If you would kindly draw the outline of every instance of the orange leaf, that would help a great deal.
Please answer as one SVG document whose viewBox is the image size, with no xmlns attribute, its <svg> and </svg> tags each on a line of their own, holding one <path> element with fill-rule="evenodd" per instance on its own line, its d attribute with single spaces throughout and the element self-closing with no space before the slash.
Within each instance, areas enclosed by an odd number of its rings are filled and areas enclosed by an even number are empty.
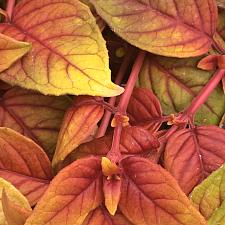
<svg viewBox="0 0 225 225">
<path fill-rule="evenodd" d="M 58 95 L 70 94 L 79 95 L 93 95 L 109 97 L 121 94 L 124 89 L 111 82 L 111 78 L 108 54 L 104 39 L 93 15 L 87 6 L 77 0 L 65 0 L 61 1 L 55 0 L 47 0 L 43 1 L 37 0 L 22 0 L 14 8 L 12 19 L 9 23 L 0 23 L 0 33 L 16 38 L 21 41 L 32 43 L 32 50 L 24 57 L 7 70 L 0 75 L 1 79 L 11 84 L 19 85 L 28 89 L 32 89 L 37 90 L 45 94 Z"/>
<path fill-rule="evenodd" d="M 30 215 L 32 211 L 31 209 L 28 209 L 21 206 L 17 204 L 8 198 L 7 194 L 3 189 L 2 198 L 2 205 L 4 214 L 8 225 L 24 225 L 26 221 L 26 220 Z"/>
<path fill-rule="evenodd" d="M 127 220 L 124 216 L 124 215 L 119 212 L 118 212 L 113 216 L 110 215 L 107 210 L 103 207 L 98 207 L 89 214 L 82 225 L 133 225 L 132 223 Z"/>
<path fill-rule="evenodd" d="M 40 146 L 48 153 L 49 157 L 52 157 L 55 149 L 58 134 L 65 110 L 69 106 L 70 102 L 68 97 L 62 96 L 63 97 L 46 96 L 36 92 L 30 91 L 15 87 L 6 92 L 3 96 L 0 103 L 0 126 L 10 128 L 28 137 L 34 141 Z"/>
<path fill-rule="evenodd" d="M 107 22 L 114 32 L 133 45 L 150 52 L 166 56 L 181 57 L 188 57 L 201 55 L 205 53 L 210 49 L 212 42 L 212 38 L 216 30 L 217 18 L 217 8 L 216 1 L 208 0 L 182 0 L 166 1 L 144 0 L 91 0 L 100 16 Z"/>
<path fill-rule="evenodd" d="M 0 66 L 0 72 L 1 72 L 7 69 L 15 62 L 28 52 L 29 52 L 31 48 L 31 44 L 24 42 L 22 42 L 12 38 L 0 33 L 0 59 L 1 57 Z"/>
<path fill-rule="evenodd" d="M 159 144 L 158 140 L 154 136 L 144 129 L 140 127 L 125 127 L 122 132 L 120 145 L 120 149 L 121 153 L 125 156 L 130 155 L 140 155 L 144 154 L 154 161 L 156 153 L 157 153 L 156 148 L 158 148 Z M 112 134 L 110 134 L 105 136 L 80 145 L 76 150 L 71 152 L 65 159 L 62 163 L 62 167 L 69 164 L 77 158 L 81 158 L 92 155 L 100 156 L 101 157 L 106 155 L 111 148 L 112 140 Z"/>
<path fill-rule="evenodd" d="M 165 168 L 175 177 L 183 191 L 187 194 L 189 194 L 195 186 L 201 182 L 209 175 L 215 170 L 217 170 L 221 165 L 225 163 L 225 130 L 215 126 L 202 126 L 191 129 L 183 129 L 174 133 L 168 140 L 165 147 L 164 162 Z"/>
<path fill-rule="evenodd" d="M 140 225 L 208 225 L 201 215 L 192 205 L 186 195 L 182 192 L 174 178 L 165 170 L 158 165 L 153 163 L 146 159 L 138 157 L 129 157 L 121 161 L 121 166 L 123 169 L 124 175 L 122 180 L 121 199 L 119 205 L 119 207 L 122 212 L 132 223 Z"/>
<path fill-rule="evenodd" d="M 130 99 L 129 104 L 127 109 L 128 117 L 129 115 L 131 125 L 137 125 L 142 126 L 150 131 L 157 131 L 161 125 L 163 121 L 162 115 L 162 111 L 160 103 L 156 96 L 155 96 L 151 90 L 143 88 L 135 88 Z"/>
<path fill-rule="evenodd" d="M 32 215 L 28 219 L 25 225 L 45 225 L 49 224 L 60 225 L 81 225 L 84 221 L 87 215 L 101 204 L 103 199 L 102 188 L 102 178 L 100 158 L 90 157 L 82 160 L 78 160 L 64 169 L 54 178 L 45 194 L 38 203 L 34 210 Z"/>
<path fill-rule="evenodd" d="M 114 216 L 116 212 L 120 200 L 121 192 L 121 180 L 119 179 L 110 179 L 104 178 L 103 181 L 103 188 L 105 201 L 105 205 L 110 214 Z"/>
<path fill-rule="evenodd" d="M 31 205 L 33 205 L 37 202 L 44 192 L 48 186 L 49 182 L 52 178 L 51 167 L 49 160 L 47 156 L 43 150 L 36 144 L 31 140 L 12 130 L 8 128 L 1 127 L 0 130 L 0 177 L 1 177 L 10 182 L 27 197 Z"/>
<path fill-rule="evenodd" d="M 94 104 L 82 104 L 82 101 L 88 100 L 92 100 L 92 97 L 77 97 L 73 106 L 68 109 L 64 117 L 64 120 L 59 134 L 58 141 L 55 153 L 53 160 L 53 166 L 56 166 L 60 161 L 64 160 L 67 155 L 75 149 L 81 144 L 85 142 L 93 133 L 96 130 L 97 124 L 102 117 L 104 112 L 104 110 L 102 106 Z M 77 107 L 75 103 L 77 103 L 80 102 L 80 105 Z"/>
<path fill-rule="evenodd" d="M 218 64 L 218 55 L 210 55 L 206 57 L 205 57 L 202 59 L 200 61 L 197 66 L 199 68 L 203 70 L 209 70 L 207 71 L 215 70 L 217 68 Z"/>
</svg>

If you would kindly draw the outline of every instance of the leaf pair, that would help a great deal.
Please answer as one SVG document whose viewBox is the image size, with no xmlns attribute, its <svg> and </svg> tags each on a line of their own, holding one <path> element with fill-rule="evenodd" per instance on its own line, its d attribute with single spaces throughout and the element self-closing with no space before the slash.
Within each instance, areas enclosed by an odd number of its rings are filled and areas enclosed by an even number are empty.
<svg viewBox="0 0 225 225">
<path fill-rule="evenodd" d="M 183 193 L 173 178 L 162 168 L 146 159 L 135 157 L 128 157 L 121 161 L 122 176 L 121 197 L 119 207 L 124 216 L 133 224 L 148 225 L 167 224 L 182 225 L 180 224 L 207 225 L 204 220 L 191 204 L 187 198 Z M 103 178 L 100 158 L 91 157 L 78 160 L 62 170 L 54 179 L 46 192 L 35 208 L 33 214 L 27 220 L 26 225 L 42 225 L 50 223 L 57 225 L 71 224 L 81 225 L 88 224 L 95 210 L 103 204 L 102 180 Z M 121 214 L 116 214 L 117 218 Z"/>
</svg>

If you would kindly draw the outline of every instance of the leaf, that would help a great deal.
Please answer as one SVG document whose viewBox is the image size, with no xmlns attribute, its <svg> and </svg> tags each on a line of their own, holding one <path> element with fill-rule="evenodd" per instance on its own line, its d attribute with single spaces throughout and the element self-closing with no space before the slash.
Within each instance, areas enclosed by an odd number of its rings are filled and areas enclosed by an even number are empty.
<svg viewBox="0 0 225 225">
<path fill-rule="evenodd" d="M 26 42 L 17 41 L 16 39 L 12 38 L 0 33 L 0 55 L 1 59 L 0 66 L 0 72 L 1 72 L 7 69 L 14 63 L 23 56 L 30 51 L 32 45 Z"/>
<path fill-rule="evenodd" d="M 221 206 L 224 208 L 223 203 L 225 199 L 225 167 L 223 166 L 214 172 L 206 179 L 200 184 L 196 187 L 195 187 L 190 196 L 190 199 L 194 205 L 206 219 L 214 218 L 214 214 L 218 214 L 217 213 Z M 223 223 L 218 223 L 214 220 L 215 224 L 221 224 Z"/>
<path fill-rule="evenodd" d="M 179 184 L 182 190 L 187 194 L 191 192 L 194 187 L 205 179 L 209 175 L 215 170 L 219 168 L 225 161 L 225 130 L 222 129 L 215 126 L 204 126 L 191 129 L 183 129 L 174 133 L 168 140 L 166 146 L 165 145 L 164 162 L 165 168 L 175 177 Z"/>
<path fill-rule="evenodd" d="M 220 127 L 225 129 L 225 115 L 224 113 L 222 120 L 220 122 Z"/>
<path fill-rule="evenodd" d="M 122 180 L 121 198 L 119 207 L 122 212 L 133 224 L 144 225 L 203 225 L 207 225 L 207 223 L 197 210 L 191 205 L 191 203 L 181 190 L 172 176 L 166 171 L 158 165 L 153 163 L 146 159 L 138 157 L 129 157 L 121 161 L 121 165 L 124 173 Z"/>
<path fill-rule="evenodd" d="M 108 212 L 104 207 L 98 207 L 89 214 L 82 225 L 134 225 L 128 221 L 121 213 L 118 212 L 114 215 L 116 216 L 111 216 Z"/>
<path fill-rule="evenodd" d="M 76 0 L 65 0 L 61 1 L 55 0 L 49 0 L 43 1 L 35 0 L 31 1 L 27 0 L 22 0 L 15 6 L 11 23 L 4 23 L 0 25 L 0 32 L 6 35 L 14 37 L 19 40 L 31 43 L 33 47 L 31 51 L 9 69 L 0 75 L 1 79 L 11 84 L 15 84 L 30 89 L 34 89 L 46 94 L 58 95 L 69 94 L 82 95 L 86 94 L 90 95 L 111 96 L 120 95 L 124 89 L 116 85 L 111 82 L 107 50 L 105 44 L 104 40 L 92 14 L 87 6 Z"/>
<path fill-rule="evenodd" d="M 1 177 L 10 182 L 25 196 L 26 196 L 32 206 L 36 203 L 43 194 L 48 186 L 49 182 L 52 178 L 51 167 L 49 160 L 47 156 L 43 150 L 36 144 L 31 140 L 12 130 L 8 128 L 1 127 L 0 130 L 0 177 Z"/>
<path fill-rule="evenodd" d="M 143 88 L 135 88 L 130 99 L 127 111 L 130 121 L 131 125 L 135 125 L 142 126 L 150 131 L 157 131 L 163 122 L 162 111 L 160 103 L 156 96 L 153 94 L 151 90 Z"/>
<path fill-rule="evenodd" d="M 81 144 L 85 142 L 89 137 L 96 129 L 97 124 L 102 117 L 104 112 L 104 108 L 100 105 L 94 104 L 95 103 L 89 104 L 82 104 L 83 101 L 90 101 L 94 99 L 91 97 L 80 97 L 75 99 L 74 105 L 69 108 L 65 114 L 64 118 L 59 135 L 56 149 L 55 154 L 53 160 L 53 166 L 56 166 L 59 162 L 64 160 L 67 155 L 75 149 Z M 76 103 L 79 104 L 80 105 L 76 105 Z"/>
<path fill-rule="evenodd" d="M 125 127 L 122 132 L 120 145 L 120 149 L 121 153 L 125 156 L 132 155 L 140 155 L 144 154 L 148 155 L 148 157 L 154 161 L 157 150 L 156 150 L 159 146 L 159 141 L 154 136 L 144 129 L 140 127 Z M 95 155 L 101 157 L 106 155 L 111 148 L 112 140 L 112 134 L 110 134 L 83 144 L 69 154 L 64 161 L 60 166 L 63 167 L 69 164 L 78 158 L 86 157 L 91 155 Z"/>
<path fill-rule="evenodd" d="M 16 203 L 9 199 L 5 191 L 3 189 L 2 198 L 2 206 L 5 217 L 6 220 L 8 225 L 24 225 L 26 221 L 26 220 L 30 215 L 32 211 L 33 210 L 29 207 L 26 208 L 21 206 L 21 205 L 16 204 Z"/>
<path fill-rule="evenodd" d="M 137 47 L 150 52 L 166 56 L 181 57 L 188 57 L 201 55 L 207 52 L 211 48 L 213 34 L 215 34 L 217 18 L 217 9 L 216 2 L 211 0 L 170 0 L 166 2 L 160 2 L 152 0 L 146 1 L 148 0 L 108 0 L 107 3 L 103 0 L 91 0 L 95 7 L 98 13 L 109 25 L 114 31 L 131 44 Z"/>
<path fill-rule="evenodd" d="M 203 70 L 205 70 L 209 71 L 217 69 L 218 63 L 218 56 L 220 55 L 214 54 L 213 55 L 209 55 L 202 59 L 200 61 L 197 66 L 199 68 Z"/>
<path fill-rule="evenodd" d="M 217 5 L 220 7 L 225 9 L 225 0 L 215 0 L 217 1 Z"/>
<path fill-rule="evenodd" d="M 83 160 L 78 160 L 69 166 L 64 169 L 54 178 L 45 194 L 38 203 L 34 210 L 32 215 L 28 219 L 25 225 L 42 225 L 46 224 L 63 225 L 81 225 L 89 213 L 100 205 L 103 199 L 102 188 L 102 179 L 101 166 L 100 159 L 93 157 L 82 159 Z"/>
<path fill-rule="evenodd" d="M 168 115 L 180 112 L 187 108 L 191 102 L 198 94 L 212 76 L 212 72 L 203 71 L 196 68 L 200 58 L 181 59 L 161 57 L 157 57 L 149 55 L 145 62 L 141 73 L 139 77 L 139 82 L 138 86 L 148 88 L 152 90 L 161 103 L 164 114 Z M 225 97 L 221 86 L 219 85 L 211 94 L 206 103 L 200 108 L 195 116 L 195 123 L 198 125 L 218 124 L 222 117 L 224 112 L 225 104 Z"/>
<path fill-rule="evenodd" d="M 225 20 L 224 22 L 225 15 L 225 11 L 223 10 L 221 10 L 219 14 L 219 19 L 218 23 L 217 30 L 219 34 L 219 36 L 220 34 L 222 38 L 225 39 Z"/>
<path fill-rule="evenodd" d="M 120 200 L 121 192 L 121 183 L 122 183 L 120 179 L 111 179 L 103 178 L 103 189 L 105 201 L 105 205 L 109 213 L 114 216 L 117 210 L 118 205 Z"/>
<path fill-rule="evenodd" d="M 26 209 L 27 210 L 31 211 L 31 208 L 28 201 L 27 200 L 12 184 L 1 178 L 0 179 L 0 197 L 3 194 L 3 195 L 3 199 L 1 199 L 0 206 L 0 224 L 3 225 L 13 225 L 8 223 L 7 222 L 6 220 L 8 216 L 7 214 L 5 217 L 4 213 L 6 208 L 5 209 L 5 205 L 3 205 L 4 197 L 4 191 L 6 195 L 7 194 L 9 200 L 15 204 Z M 16 224 L 19 225 L 19 224 L 20 223 Z M 10 208 L 9 210 L 11 210 Z"/>
<path fill-rule="evenodd" d="M 63 97 L 45 96 L 36 92 L 26 90 L 16 87 L 6 92 L 2 98 L 0 104 L 0 126 L 10 128 L 30 138 L 34 141 L 45 150 L 48 154 L 50 158 L 52 158 L 55 148 L 59 131 L 63 117 L 64 113 L 70 102 L 68 97 L 62 96 Z"/>
</svg>

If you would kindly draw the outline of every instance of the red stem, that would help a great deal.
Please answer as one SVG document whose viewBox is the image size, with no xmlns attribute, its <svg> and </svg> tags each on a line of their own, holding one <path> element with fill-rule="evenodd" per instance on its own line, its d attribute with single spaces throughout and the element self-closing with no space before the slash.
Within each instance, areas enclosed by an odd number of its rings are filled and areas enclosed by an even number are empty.
<svg viewBox="0 0 225 225">
<path fill-rule="evenodd" d="M 116 76 L 115 83 L 116 84 L 120 85 L 123 79 L 129 64 L 130 64 L 132 53 L 133 55 L 134 50 L 132 48 L 126 55 L 124 59 Z M 100 126 L 98 132 L 95 137 L 98 138 L 104 136 L 106 132 L 108 126 L 111 118 L 112 112 L 107 110 L 104 115 Z M 116 101 L 116 97 L 111 97 L 108 103 L 112 106 L 114 106 Z"/>
<path fill-rule="evenodd" d="M 139 74 L 145 58 L 146 52 L 142 51 L 140 51 L 133 66 L 131 73 L 126 86 L 124 94 L 121 97 L 119 104 L 119 111 L 123 113 L 124 114 L 126 114 L 126 110 L 132 93 Z M 112 162 L 117 163 L 119 162 L 121 158 L 121 154 L 119 146 L 120 146 L 120 139 L 122 131 L 122 122 L 118 122 L 117 126 L 115 127 L 114 132 L 111 150 L 109 152 L 107 155 L 107 156 Z"/>
<path fill-rule="evenodd" d="M 207 100 L 209 96 L 212 92 L 217 86 L 222 79 L 225 74 L 225 69 L 219 69 L 212 77 L 206 85 L 201 90 L 197 97 L 193 100 L 191 104 L 180 117 L 179 120 L 185 122 L 189 122 L 186 120 L 188 120 L 192 119 L 197 111 Z M 178 126 L 174 125 L 167 133 L 165 137 L 167 140 L 178 128 Z"/>
<path fill-rule="evenodd" d="M 7 20 L 8 19 L 10 22 L 12 17 L 14 7 L 15 5 L 15 0 L 8 0 L 7 2 L 6 11 L 8 16 Z"/>
</svg>

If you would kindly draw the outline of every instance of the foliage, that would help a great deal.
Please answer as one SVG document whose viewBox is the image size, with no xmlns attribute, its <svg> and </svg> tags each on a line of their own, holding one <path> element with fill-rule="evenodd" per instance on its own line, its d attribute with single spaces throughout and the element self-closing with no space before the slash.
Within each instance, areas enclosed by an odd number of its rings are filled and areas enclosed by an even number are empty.
<svg viewBox="0 0 225 225">
<path fill-rule="evenodd" d="M 225 109 L 225 2 L 221 0 L 52 0 L 9 0 L 0 2 L 0 192 L 0 225 L 195 225 L 225 225 L 225 188 L 224 184 L 225 144 L 225 132 L 224 128 Z"/>
</svg>

